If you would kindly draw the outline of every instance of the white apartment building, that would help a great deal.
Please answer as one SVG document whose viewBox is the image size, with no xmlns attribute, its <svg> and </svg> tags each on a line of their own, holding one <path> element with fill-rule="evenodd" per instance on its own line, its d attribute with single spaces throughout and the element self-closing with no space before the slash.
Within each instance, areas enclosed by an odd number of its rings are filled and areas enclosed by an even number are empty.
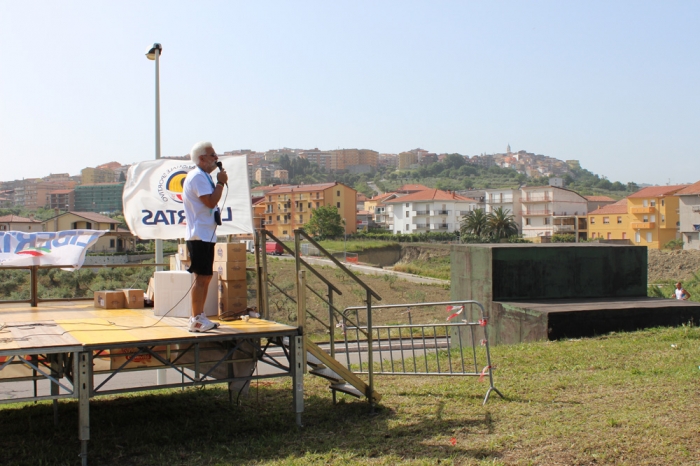
<svg viewBox="0 0 700 466">
<path fill-rule="evenodd" d="M 429 189 L 410 194 L 397 198 L 384 200 L 384 204 L 388 207 L 386 214 L 393 218 L 392 232 L 405 234 L 414 233 L 437 232 L 458 232 L 461 219 L 471 211 L 476 209 L 477 203 L 474 199 L 466 198 L 455 193 L 434 189 Z"/>
<path fill-rule="evenodd" d="M 536 187 L 521 187 L 521 214 L 522 218 L 521 231 L 524 238 L 531 238 L 545 236 L 551 236 L 557 233 L 575 233 L 578 239 L 585 239 L 585 233 L 579 233 L 581 229 L 586 230 L 586 220 L 588 202 L 586 198 L 573 191 L 563 188 L 551 186 L 540 186 Z M 569 232 L 569 222 L 571 227 Z"/>
<path fill-rule="evenodd" d="M 518 226 L 522 225 L 521 189 L 488 189 L 484 190 L 484 209 L 485 213 L 492 213 L 500 207 L 504 210 L 508 210 L 514 217 L 515 222 Z"/>
<path fill-rule="evenodd" d="M 700 250 L 700 182 L 697 182 L 677 192 L 675 195 L 679 197 L 679 231 L 683 240 L 683 249 L 691 249 Z"/>
</svg>

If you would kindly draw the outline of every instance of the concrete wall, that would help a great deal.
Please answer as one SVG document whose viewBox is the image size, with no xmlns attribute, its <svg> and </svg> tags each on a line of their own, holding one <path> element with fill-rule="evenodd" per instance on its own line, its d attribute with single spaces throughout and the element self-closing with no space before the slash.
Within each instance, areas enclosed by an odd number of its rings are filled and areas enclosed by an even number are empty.
<svg viewBox="0 0 700 466">
<path fill-rule="evenodd" d="M 497 301 L 528 299 L 598 298 L 643 297 L 647 295 L 647 251 L 646 247 L 601 245 L 595 246 L 557 246 L 553 244 L 528 247 L 506 248 L 491 248 L 493 268 L 493 299 Z"/>
<path fill-rule="evenodd" d="M 646 247 L 609 245 L 592 243 L 569 243 L 565 244 L 539 244 L 452 245 L 451 250 L 451 300 L 475 300 L 481 302 L 492 321 L 490 329 L 492 341 L 499 343 L 512 343 L 546 338 L 547 320 L 544 316 L 517 308 L 510 309 L 507 301 L 532 300 L 646 297 L 647 289 L 647 251 Z M 468 320 L 475 321 L 479 318 L 478 309 L 465 309 Z"/>
</svg>

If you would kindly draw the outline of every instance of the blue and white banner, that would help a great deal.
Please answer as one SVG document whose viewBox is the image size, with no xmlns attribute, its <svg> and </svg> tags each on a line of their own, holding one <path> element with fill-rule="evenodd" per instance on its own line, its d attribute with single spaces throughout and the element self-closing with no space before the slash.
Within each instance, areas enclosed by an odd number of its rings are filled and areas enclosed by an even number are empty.
<svg viewBox="0 0 700 466">
<path fill-rule="evenodd" d="M 91 246 L 107 231 L 95 230 L 68 230 L 57 232 L 26 232 L 12 231 L 0 232 L 0 266 L 7 267 L 17 267 L 39 265 L 62 265 L 67 270 L 79 269 L 83 264 L 87 250 Z"/>
<path fill-rule="evenodd" d="M 135 164 L 129 168 L 123 194 L 124 218 L 132 233 L 142 239 L 173 239 L 184 238 L 186 221 L 182 199 L 184 179 L 189 171 L 196 167 L 190 160 L 159 159 Z M 224 156 L 218 157 L 229 177 L 228 184 L 219 203 L 223 224 L 217 228 L 217 235 L 254 234 L 248 172 L 247 156 Z"/>
</svg>

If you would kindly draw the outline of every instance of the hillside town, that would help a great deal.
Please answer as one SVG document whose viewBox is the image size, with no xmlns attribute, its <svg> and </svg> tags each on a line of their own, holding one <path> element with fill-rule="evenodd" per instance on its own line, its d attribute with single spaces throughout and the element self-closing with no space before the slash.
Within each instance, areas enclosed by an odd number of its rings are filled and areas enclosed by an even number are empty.
<svg viewBox="0 0 700 466">
<path fill-rule="evenodd" d="M 52 209 L 100 212 L 121 211 L 121 194 L 129 166 L 114 162 L 104 164 L 82 169 L 80 175 L 71 175 L 67 173 L 53 174 L 40 178 L 0 181 L 0 208 L 17 207 L 27 209 L 48 208 Z M 253 185 L 283 184 L 290 181 L 288 171 L 282 166 L 281 161 L 303 159 L 329 173 L 371 173 L 380 168 L 392 168 L 398 170 L 409 170 L 444 160 L 450 154 L 436 154 L 419 148 L 397 154 L 383 154 L 367 149 L 343 149 L 326 151 L 285 148 L 263 152 L 242 149 L 222 152 L 223 156 L 246 156 L 248 161 L 248 178 Z M 527 176 L 563 176 L 573 167 L 580 167 L 578 160 L 561 161 L 557 159 L 524 151 L 511 152 L 509 145 L 505 153 L 462 156 L 467 164 L 484 167 L 498 166 L 504 168 L 511 168 Z M 182 155 L 171 159 L 188 159 L 190 155 Z"/>
<path fill-rule="evenodd" d="M 419 148 L 397 154 L 383 154 L 367 149 L 312 150 L 284 149 L 257 152 L 249 150 L 226 151 L 223 156 L 246 156 L 251 189 L 253 216 L 256 228 L 265 228 L 280 238 L 291 239 L 294 229 L 302 227 L 319 207 L 335 206 L 344 222 L 346 234 L 374 230 L 403 234 L 438 232 L 457 233 L 465 217 L 479 208 L 488 215 L 500 208 L 512 215 L 521 237 L 532 242 L 548 242 L 557 235 L 570 235 L 570 240 L 577 242 L 594 240 L 646 246 L 651 249 L 660 249 L 670 241 L 682 242 L 683 249 L 700 249 L 700 182 L 691 185 L 647 186 L 620 200 L 605 196 L 585 196 L 565 187 L 564 176 L 580 165 L 578 160 L 561 160 L 524 151 L 512 152 L 509 145 L 504 153 L 463 156 L 466 164 L 485 167 L 495 166 L 511 169 L 530 177 L 548 177 L 549 185 L 490 189 L 442 190 L 419 184 L 406 184 L 394 190 L 369 197 L 340 182 L 290 185 L 288 171 L 283 168 L 283 161 L 303 159 L 330 174 L 373 173 L 384 167 L 394 171 L 410 170 L 445 160 L 451 154 L 436 154 Z M 0 216 L 0 230 L 35 231 L 59 231 L 59 224 L 71 228 L 104 228 L 111 232 L 98 244 L 98 249 L 105 252 L 131 250 L 137 240 L 108 215 L 122 211 L 122 193 L 129 166 L 111 162 L 95 167 L 84 168 L 79 175 L 51 174 L 45 177 L 0 182 L 0 208 L 43 209 L 53 210 L 56 216 L 47 220 L 11 215 Z"/>
</svg>

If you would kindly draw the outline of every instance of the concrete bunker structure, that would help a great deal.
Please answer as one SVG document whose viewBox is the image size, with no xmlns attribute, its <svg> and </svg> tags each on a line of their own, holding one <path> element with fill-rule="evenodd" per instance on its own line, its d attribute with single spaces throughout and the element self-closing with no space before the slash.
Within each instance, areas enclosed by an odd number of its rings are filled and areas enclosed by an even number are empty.
<svg viewBox="0 0 700 466">
<path fill-rule="evenodd" d="M 490 317 L 490 335 L 492 344 L 506 344 L 535 341 L 585 337 L 617 331 L 629 331 L 658 326 L 677 326 L 691 321 L 700 322 L 700 303 L 647 297 L 647 247 L 589 243 L 566 243 L 562 244 L 499 244 L 453 245 L 451 249 L 451 300 L 471 299 L 483 303 Z M 479 318 L 475 310 L 465 309 L 470 320 Z"/>
</svg>

